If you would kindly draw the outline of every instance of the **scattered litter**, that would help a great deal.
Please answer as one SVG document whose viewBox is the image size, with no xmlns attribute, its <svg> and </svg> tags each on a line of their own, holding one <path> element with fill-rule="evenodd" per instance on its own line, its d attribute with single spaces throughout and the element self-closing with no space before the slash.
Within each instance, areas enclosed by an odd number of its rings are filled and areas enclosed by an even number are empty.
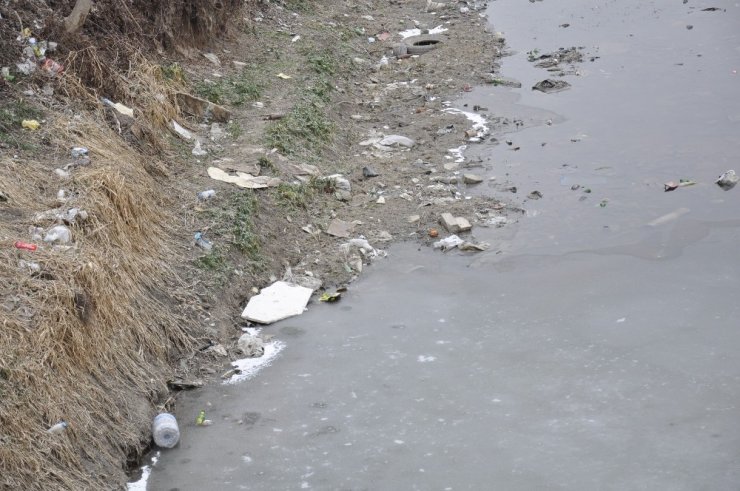
<svg viewBox="0 0 740 491">
<path fill-rule="evenodd" d="M 373 248 L 367 240 L 361 237 L 361 238 L 352 239 L 348 242 L 343 244 L 339 247 L 345 251 L 345 253 L 349 253 L 352 248 L 356 248 L 364 255 L 368 254 L 372 257 L 376 257 L 380 255 L 385 256 L 385 252 Z"/>
<path fill-rule="evenodd" d="M 476 252 L 480 252 L 488 250 L 491 245 L 485 242 L 478 243 L 468 242 L 466 241 L 458 246 L 459 249 L 463 251 Z"/>
<path fill-rule="evenodd" d="M 421 29 L 417 28 L 410 29 L 400 32 L 399 34 L 403 39 L 414 36 L 418 36 L 422 34 Z M 448 29 L 442 26 L 444 25 L 440 25 L 430 30 L 429 29 L 428 34 L 433 35 L 442 33 L 447 31 Z"/>
<path fill-rule="evenodd" d="M 57 423 L 49 428 L 46 432 L 52 434 L 57 434 L 62 432 L 68 428 L 68 423 L 64 421 L 60 421 L 62 422 Z"/>
<path fill-rule="evenodd" d="M 206 414 L 205 410 L 200 410 L 198 415 L 196 418 L 195 422 L 196 426 L 208 426 L 208 424 L 206 424 L 206 421 L 211 421 L 206 419 Z"/>
<path fill-rule="evenodd" d="M 294 43 L 300 40 L 301 38 L 301 36 L 300 35 L 296 35 L 291 39 L 291 43 Z"/>
<path fill-rule="evenodd" d="M 380 196 L 376 201 L 377 204 L 385 204 L 386 202 L 385 198 L 384 196 Z"/>
<path fill-rule="evenodd" d="M 285 74 L 281 72 L 282 73 L 277 74 L 277 77 L 285 80 L 293 78 L 292 77 L 292 76 Z"/>
<path fill-rule="evenodd" d="M 440 223 L 451 233 L 456 234 L 462 232 L 470 231 L 472 228 L 472 226 L 468 220 L 462 217 L 455 217 L 450 213 L 443 213 L 440 218 Z"/>
<path fill-rule="evenodd" d="M 664 184 L 664 191 L 667 192 L 672 191 L 680 187 L 684 187 L 691 186 L 696 184 L 696 182 L 688 179 L 680 179 L 678 183 L 674 182 L 675 181 L 670 181 Z"/>
<path fill-rule="evenodd" d="M 728 171 L 719 176 L 720 177 L 716 180 L 716 184 L 726 191 L 730 190 L 737 184 L 740 179 L 734 170 L 728 170 Z"/>
<path fill-rule="evenodd" d="M 21 241 L 17 241 L 14 243 L 14 247 L 20 250 L 36 251 L 38 247 L 36 244 L 28 243 Z"/>
<path fill-rule="evenodd" d="M 441 249 L 442 251 L 446 251 L 457 247 L 465 242 L 465 241 L 460 238 L 456 235 L 451 235 L 439 241 L 434 243 L 433 246 L 436 249 Z"/>
<path fill-rule="evenodd" d="M 322 302 L 334 303 L 341 299 L 342 294 L 339 292 L 332 293 L 324 292 L 319 299 Z"/>
<path fill-rule="evenodd" d="M 546 79 L 535 84 L 531 89 L 540 91 L 544 93 L 553 93 L 562 91 L 570 88 L 570 84 L 567 82 L 562 80 Z"/>
<path fill-rule="evenodd" d="M 152 425 L 152 432 L 154 441 L 159 447 L 166 448 L 173 448 L 179 442 L 180 434 L 178 424 L 175 416 L 169 413 L 160 413 L 154 419 Z"/>
<path fill-rule="evenodd" d="M 41 67 L 49 76 L 54 77 L 60 74 L 64 71 L 64 65 L 61 64 L 49 58 L 47 58 L 42 62 Z"/>
<path fill-rule="evenodd" d="M 240 337 L 237 343 L 238 349 L 248 358 L 257 358 L 263 356 L 265 351 L 263 340 L 258 336 L 247 333 L 243 333 Z"/>
<path fill-rule="evenodd" d="M 76 147 L 72 148 L 70 153 L 71 153 L 72 158 L 77 159 L 79 158 L 88 156 L 89 150 L 85 147 Z"/>
<path fill-rule="evenodd" d="M 44 237 L 44 242 L 51 243 L 55 243 L 66 244 L 71 241 L 71 232 L 69 228 L 63 225 L 59 225 L 49 229 Z"/>
<path fill-rule="evenodd" d="M 389 135 L 379 140 L 378 144 L 384 147 L 391 147 L 402 146 L 407 148 L 411 148 L 415 145 L 415 141 L 407 137 L 399 135 Z"/>
<path fill-rule="evenodd" d="M 438 230 L 434 228 L 430 228 L 428 232 L 429 237 L 433 238 L 437 238 L 439 235 L 439 234 Z"/>
<path fill-rule="evenodd" d="M 120 103 L 116 103 L 106 98 L 101 98 L 102 103 L 114 109 L 121 114 L 128 116 L 133 118 L 134 114 L 132 109 Z"/>
<path fill-rule="evenodd" d="M 599 204 L 600 207 L 604 208 L 606 207 L 608 203 L 608 199 L 603 199 Z"/>
<path fill-rule="evenodd" d="M 41 271 L 41 267 L 39 263 L 30 261 L 20 260 L 18 264 L 19 268 L 23 270 L 27 270 L 30 273 L 37 273 Z"/>
<path fill-rule="evenodd" d="M 542 198 L 543 196 L 543 194 L 539 191 L 535 190 L 528 194 L 528 198 L 532 200 L 538 200 Z"/>
<path fill-rule="evenodd" d="M 302 314 L 313 292 L 312 289 L 281 281 L 277 281 L 251 298 L 241 316 L 248 320 L 264 324 L 269 324 L 290 317 Z"/>
<path fill-rule="evenodd" d="M 204 238 L 201 232 L 194 233 L 194 243 L 199 247 L 207 251 L 212 250 L 213 246 L 212 242 Z"/>
<path fill-rule="evenodd" d="M 212 189 L 208 190 L 197 193 L 197 198 L 202 201 L 207 200 L 211 198 L 216 195 L 216 191 Z"/>
<path fill-rule="evenodd" d="M 37 130 L 40 126 L 40 123 L 36 120 L 23 120 L 21 124 L 22 128 L 28 129 L 33 131 Z"/>
<path fill-rule="evenodd" d="M 231 175 L 219 168 L 215 167 L 209 167 L 207 171 L 209 176 L 215 180 L 235 184 L 240 187 L 251 189 L 258 189 L 277 186 L 282 181 L 278 178 L 267 176 L 258 176 L 256 177 L 246 173 L 241 172 L 237 172 L 236 175 Z"/>
<path fill-rule="evenodd" d="M 338 219 L 334 219 L 329 225 L 326 231 L 327 234 L 336 237 L 345 238 L 349 238 L 354 228 L 354 224 Z"/>
</svg>

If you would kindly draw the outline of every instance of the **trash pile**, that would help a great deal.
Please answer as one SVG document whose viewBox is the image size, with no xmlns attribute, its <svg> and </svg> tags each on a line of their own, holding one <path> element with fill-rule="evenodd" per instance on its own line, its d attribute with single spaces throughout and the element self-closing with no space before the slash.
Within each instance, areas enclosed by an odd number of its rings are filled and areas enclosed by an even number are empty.
<svg viewBox="0 0 740 491">
<path fill-rule="evenodd" d="M 22 45 L 22 60 L 16 64 L 17 73 L 27 76 L 31 75 L 37 70 L 41 70 L 51 77 L 55 77 L 61 74 L 64 70 L 64 66 L 46 55 L 56 51 L 58 43 L 45 40 L 40 40 L 33 36 L 31 28 L 25 27 L 15 40 Z M 15 81 L 15 76 L 10 71 L 9 67 L 2 67 L 2 75 L 4 79 L 10 82 Z"/>
</svg>

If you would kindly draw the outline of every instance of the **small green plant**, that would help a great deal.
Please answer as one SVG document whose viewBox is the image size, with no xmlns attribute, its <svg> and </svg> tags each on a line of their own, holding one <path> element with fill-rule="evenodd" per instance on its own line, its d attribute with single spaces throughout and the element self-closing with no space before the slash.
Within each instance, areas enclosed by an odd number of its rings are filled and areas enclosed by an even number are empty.
<svg viewBox="0 0 740 491">
<path fill-rule="evenodd" d="M 240 123 L 235 120 L 231 120 L 227 125 L 226 130 L 232 138 L 237 139 L 243 134 L 243 129 Z"/>
<path fill-rule="evenodd" d="M 213 272 L 223 272 L 227 267 L 227 263 L 222 254 L 217 251 L 212 251 L 208 254 L 200 257 L 195 260 L 195 265 L 201 269 Z"/>
<path fill-rule="evenodd" d="M 313 199 L 315 195 L 315 189 L 306 183 L 295 184 L 285 183 L 281 183 L 276 189 L 276 197 L 279 204 L 283 207 L 289 210 L 302 209 L 308 209 L 310 203 Z"/>
<path fill-rule="evenodd" d="M 182 83 L 186 83 L 186 77 L 184 71 L 179 63 L 175 62 L 168 65 L 161 66 L 162 76 L 167 80 Z"/>
<path fill-rule="evenodd" d="M 265 156 L 263 156 L 258 159 L 258 164 L 260 168 L 260 173 L 264 175 L 265 173 L 272 174 L 276 173 L 277 169 L 274 164 L 270 159 Z"/>
<path fill-rule="evenodd" d="M 325 113 L 324 106 L 316 97 L 312 100 L 305 100 L 297 105 L 282 119 L 268 127 L 266 133 L 266 142 L 269 147 L 276 148 L 286 154 L 293 154 L 307 146 L 315 150 L 333 139 L 334 126 Z"/>
<path fill-rule="evenodd" d="M 314 81 L 314 83 L 308 88 L 308 92 L 324 102 L 329 102 L 331 98 L 331 94 L 334 89 L 334 87 L 328 79 L 321 77 Z"/>
<path fill-rule="evenodd" d="M 307 61 L 314 71 L 320 74 L 327 75 L 333 75 L 337 69 L 337 60 L 330 51 L 323 51 L 316 53 L 309 53 L 307 56 Z"/>
<path fill-rule="evenodd" d="M 205 80 L 197 84 L 194 89 L 199 96 L 208 100 L 216 104 L 222 104 L 227 103 L 237 106 L 259 99 L 262 93 L 263 87 L 261 83 L 257 81 L 252 71 L 245 69 L 241 73 L 215 81 Z"/>
<path fill-rule="evenodd" d="M 209 80 L 205 80 L 195 85 L 195 91 L 197 95 L 215 104 L 221 104 L 225 101 L 226 91 L 225 86 L 223 81 L 214 82 Z"/>
<path fill-rule="evenodd" d="M 232 245 L 254 262 L 261 262 L 259 236 L 255 233 L 253 221 L 257 208 L 257 201 L 252 191 L 245 191 L 235 195 L 232 201 L 234 215 L 233 224 L 231 228 L 232 238 Z"/>
</svg>

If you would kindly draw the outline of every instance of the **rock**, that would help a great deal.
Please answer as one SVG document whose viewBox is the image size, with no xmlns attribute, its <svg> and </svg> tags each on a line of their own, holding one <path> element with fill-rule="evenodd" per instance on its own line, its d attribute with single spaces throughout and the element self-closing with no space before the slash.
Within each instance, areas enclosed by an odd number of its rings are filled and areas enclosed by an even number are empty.
<svg viewBox="0 0 740 491">
<path fill-rule="evenodd" d="M 310 288 L 306 288 L 299 285 L 281 281 L 277 281 L 251 298 L 241 316 L 248 320 L 264 324 L 268 324 L 303 313 L 308 302 L 313 292 Z"/>
<path fill-rule="evenodd" d="M 310 288 L 311 290 L 315 291 L 322 287 L 323 281 L 316 277 L 305 274 L 303 275 L 293 275 L 291 278 L 291 282 L 298 285 L 306 288 Z"/>
<path fill-rule="evenodd" d="M 479 252 L 486 251 L 490 246 L 489 244 L 484 242 L 478 243 L 464 242 L 457 247 L 461 250 L 466 251 Z"/>
<path fill-rule="evenodd" d="M 463 176 L 463 180 L 465 184 L 477 184 L 483 182 L 483 178 L 477 175 L 473 174 L 464 174 Z"/>
<path fill-rule="evenodd" d="M 391 234 L 387 231 L 381 231 L 378 235 L 378 240 L 383 242 L 387 242 L 393 240 L 393 238 Z"/>
<path fill-rule="evenodd" d="M 366 166 L 362 168 L 363 177 L 368 178 L 376 177 L 380 175 L 373 168 L 369 166 Z"/>
<path fill-rule="evenodd" d="M 350 237 L 351 233 L 354 228 L 354 224 L 338 219 L 334 219 L 329 225 L 326 231 L 327 234 L 335 237 L 346 238 Z"/>
<path fill-rule="evenodd" d="M 468 220 L 462 217 L 455 217 L 449 213 L 443 213 L 440 218 L 440 223 L 451 233 L 455 234 L 463 232 L 470 231 L 472 227 Z"/>
<path fill-rule="evenodd" d="M 407 217 L 407 222 L 411 224 L 414 224 L 419 222 L 421 218 L 420 215 L 409 215 L 411 216 Z"/>
<path fill-rule="evenodd" d="M 205 350 L 206 353 L 210 353 L 223 357 L 228 357 L 228 353 L 223 345 L 219 344 L 217 344 L 212 346 Z"/>
<path fill-rule="evenodd" d="M 379 204 L 385 204 L 386 200 L 385 201 L 385 197 L 381 196 L 377 199 L 376 203 Z"/>
<path fill-rule="evenodd" d="M 460 167 L 460 163 L 456 162 L 451 162 L 443 164 L 443 168 L 448 171 L 452 171 L 456 170 Z"/>
<path fill-rule="evenodd" d="M 212 123 L 210 130 L 210 138 L 212 142 L 217 142 L 223 139 L 226 135 L 224 128 L 221 124 L 217 123 Z"/>
<path fill-rule="evenodd" d="M 237 345 L 240 351 L 248 358 L 256 358 L 264 355 L 264 344 L 261 338 L 245 332 L 238 340 Z"/>
<path fill-rule="evenodd" d="M 198 118 L 213 119 L 214 121 L 226 123 L 231 119 L 231 112 L 223 107 L 212 103 L 210 101 L 196 97 L 186 93 L 180 92 L 175 94 L 177 103 L 182 111 Z"/>
<path fill-rule="evenodd" d="M 543 197 L 543 194 L 539 191 L 535 190 L 528 194 L 528 198 L 534 200 L 538 200 Z"/>
<path fill-rule="evenodd" d="M 565 90 L 570 88 L 570 84 L 563 80 L 547 79 L 535 84 L 531 89 L 540 91 L 544 93 L 553 93 Z"/>
</svg>

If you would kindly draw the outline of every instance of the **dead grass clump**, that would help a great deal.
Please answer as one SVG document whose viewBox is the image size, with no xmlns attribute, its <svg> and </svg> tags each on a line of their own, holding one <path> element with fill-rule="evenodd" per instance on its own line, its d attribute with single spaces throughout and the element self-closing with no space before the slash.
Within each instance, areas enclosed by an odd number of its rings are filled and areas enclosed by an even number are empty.
<svg viewBox="0 0 740 491">
<path fill-rule="evenodd" d="M 192 349 L 191 322 L 181 315 L 171 293 L 182 287 L 171 266 L 179 261 L 170 243 L 172 218 L 165 209 L 167 194 L 144 169 L 143 157 L 102 125 L 95 121 L 56 122 L 51 132 L 66 146 L 83 145 L 89 148 L 93 165 L 73 170 L 73 179 L 60 185 L 72 196 L 62 209 L 74 207 L 88 211 L 88 219 L 72 225 L 73 245 L 70 249 L 42 244 L 34 253 L 13 248 L 14 240 L 28 240 L 28 225 L 34 222 L 34 214 L 54 206 L 57 188 L 52 165 L 8 159 L 0 162 L 0 187 L 9 199 L 0 205 L 0 308 L 3 314 L 0 359 L 0 489 L 103 489 L 118 486 L 123 477 L 122 461 L 142 448 L 141 435 L 146 435 L 154 410 L 149 401 L 163 399 L 167 392 L 164 374 L 177 351 Z M 69 422 L 69 429 L 59 434 L 48 434 L 45 429 L 62 420 Z M 38 265 L 38 271 L 28 265 L 31 261 Z"/>
</svg>

